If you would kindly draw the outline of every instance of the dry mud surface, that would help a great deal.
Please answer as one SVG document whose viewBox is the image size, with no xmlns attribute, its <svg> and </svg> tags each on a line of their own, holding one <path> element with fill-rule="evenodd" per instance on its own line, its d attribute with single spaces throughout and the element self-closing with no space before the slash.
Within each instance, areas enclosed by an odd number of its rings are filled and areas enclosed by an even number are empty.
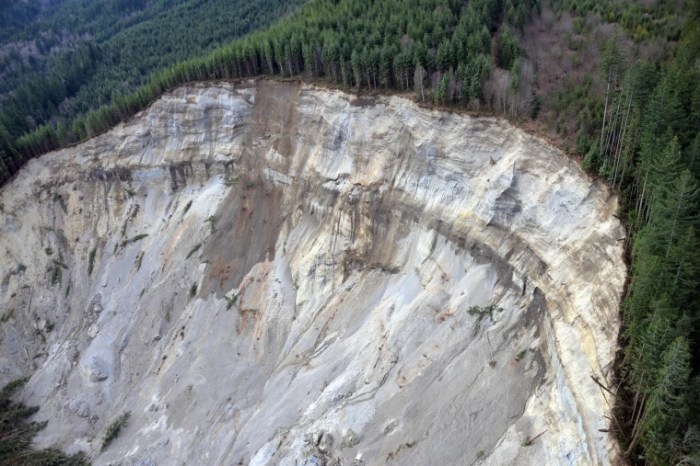
<svg viewBox="0 0 700 466">
<path fill-rule="evenodd" d="M 501 120 L 430 111 L 397 97 L 370 100 L 302 84 L 259 81 L 235 86 L 229 83 L 188 86 L 171 92 L 126 123 L 83 144 L 32 160 L 0 193 L 0 312 L 0 383 L 31 374 L 22 398 L 41 407 L 36 419 L 50 421 L 36 439 L 41 446 L 54 444 L 68 451 L 86 450 L 96 465 L 329 465 L 606 464 L 616 461 L 616 446 L 605 432 L 610 401 L 590 377 L 608 378 L 619 328 L 618 305 L 624 284 L 623 229 L 614 215 L 618 201 L 556 149 Z M 106 427 L 126 410 L 132 413 L 129 425 L 105 452 L 99 450 Z"/>
</svg>

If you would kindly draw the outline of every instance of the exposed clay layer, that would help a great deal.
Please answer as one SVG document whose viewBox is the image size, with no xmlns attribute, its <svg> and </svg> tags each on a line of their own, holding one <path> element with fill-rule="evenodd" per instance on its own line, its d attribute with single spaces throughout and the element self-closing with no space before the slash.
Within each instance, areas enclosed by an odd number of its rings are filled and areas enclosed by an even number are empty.
<svg viewBox="0 0 700 466">
<path fill-rule="evenodd" d="M 97 464 L 438 464 L 608 464 L 617 455 L 611 438 L 603 433 L 610 407 L 590 375 L 604 378 L 610 369 L 618 328 L 618 304 L 625 277 L 620 224 L 614 216 L 617 200 L 556 149 L 502 121 L 426 110 L 396 96 L 354 106 L 354 96 L 293 83 L 261 81 L 244 86 L 202 85 L 177 89 L 125 124 L 83 144 L 32 160 L 1 193 L 0 309 L 15 311 L 0 327 L 0 376 L 3 381 L 33 373 L 23 398 L 42 407 L 37 417 L 51 421 L 38 438 L 40 445 L 57 444 L 70 452 L 86 448 Z M 132 411 L 129 427 L 101 454 L 99 441 L 108 424 L 124 411 Z"/>
</svg>

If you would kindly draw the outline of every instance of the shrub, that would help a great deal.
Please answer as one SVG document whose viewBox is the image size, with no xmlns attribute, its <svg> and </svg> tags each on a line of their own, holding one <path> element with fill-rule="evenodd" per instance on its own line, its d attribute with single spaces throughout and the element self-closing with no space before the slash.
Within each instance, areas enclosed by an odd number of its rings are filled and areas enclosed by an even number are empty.
<svg viewBox="0 0 700 466">
<path fill-rule="evenodd" d="M 20 379 L 10 383 L 0 390 L 0 447 L 0 464 L 7 465 L 48 465 L 81 466 L 89 464 L 82 453 L 77 454 L 69 457 L 59 450 L 54 449 L 34 450 L 30 448 L 32 440 L 35 434 L 46 426 L 47 422 L 27 422 L 27 418 L 38 411 L 39 407 L 28 407 L 21 403 L 17 403 L 12 400 L 12 396 L 26 384 L 27 379 Z"/>
<path fill-rule="evenodd" d="M 96 252 L 96 248 L 94 248 L 90 251 L 89 255 L 88 264 L 88 275 L 90 276 L 92 273 L 94 265 L 95 256 Z"/>
<path fill-rule="evenodd" d="M 136 270 L 139 271 L 142 265 L 142 263 L 144 255 L 144 251 L 141 251 L 139 255 L 137 256 L 136 261 Z"/>
<path fill-rule="evenodd" d="M 103 438 L 102 447 L 101 446 L 102 451 L 106 450 L 113 440 L 117 438 L 123 428 L 124 428 L 128 425 L 128 421 L 130 417 L 130 412 L 126 412 L 120 416 L 113 422 L 109 425 L 107 429 Z"/>
<path fill-rule="evenodd" d="M 216 226 L 217 217 L 213 215 L 212 215 L 206 219 L 206 222 L 209 223 L 211 231 L 211 233 L 214 233 L 216 231 L 215 224 Z"/>
<path fill-rule="evenodd" d="M 503 311 L 503 308 L 498 307 L 492 304 L 484 307 L 476 306 L 471 306 L 467 311 L 469 315 L 482 317 L 486 315 L 490 317 L 492 316 L 494 311 L 498 311 L 499 312 Z"/>
<path fill-rule="evenodd" d="M 189 252 L 186 257 L 186 259 L 188 259 L 196 252 L 200 249 L 201 245 L 201 243 L 199 243 L 193 247 Z"/>
<path fill-rule="evenodd" d="M 10 309 L 10 310 L 3 314 L 1 318 L 0 316 L 0 323 L 5 323 L 8 321 L 13 317 L 14 313 L 14 309 Z"/>
<path fill-rule="evenodd" d="M 237 295 L 233 294 L 231 298 L 224 296 L 227 302 L 227 308 L 225 309 L 229 310 L 236 304 L 238 297 Z"/>
<path fill-rule="evenodd" d="M 183 210 L 183 216 L 185 215 L 192 205 L 193 201 L 191 200 L 189 200 L 185 206 Z"/>
</svg>

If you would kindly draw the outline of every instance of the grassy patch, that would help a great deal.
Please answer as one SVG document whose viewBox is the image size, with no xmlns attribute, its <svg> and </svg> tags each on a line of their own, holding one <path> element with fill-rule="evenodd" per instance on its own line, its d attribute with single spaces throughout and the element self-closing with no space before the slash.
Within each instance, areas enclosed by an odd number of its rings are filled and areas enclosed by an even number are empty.
<svg viewBox="0 0 700 466">
<path fill-rule="evenodd" d="M 225 186 L 230 187 L 232 187 L 236 185 L 238 181 L 238 176 L 232 176 L 224 180 L 224 182 Z"/>
<path fill-rule="evenodd" d="M 113 440 L 117 438 L 123 428 L 127 427 L 130 416 L 130 412 L 126 412 L 120 416 L 113 422 L 109 425 L 107 429 L 103 438 L 102 447 L 101 446 L 102 451 L 106 450 Z"/>
<path fill-rule="evenodd" d="M 516 354 L 515 361 L 517 362 L 521 361 L 524 357 L 526 353 L 526 350 L 521 350 Z"/>
</svg>

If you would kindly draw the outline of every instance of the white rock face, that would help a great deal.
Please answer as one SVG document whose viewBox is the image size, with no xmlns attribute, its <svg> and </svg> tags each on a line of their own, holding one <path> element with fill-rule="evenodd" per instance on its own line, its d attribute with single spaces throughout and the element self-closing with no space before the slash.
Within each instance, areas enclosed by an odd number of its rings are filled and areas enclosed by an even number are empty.
<svg viewBox="0 0 700 466">
<path fill-rule="evenodd" d="M 617 457 L 614 442 L 605 432 L 611 402 L 590 377 L 608 377 L 618 335 L 618 304 L 625 278 L 622 227 L 614 215 L 617 200 L 556 149 L 502 121 L 427 110 L 397 97 L 370 100 L 299 84 L 262 81 L 242 85 L 212 84 L 177 89 L 122 126 L 83 144 L 32 160 L 0 193 L 0 309 L 7 317 L 0 327 L 0 382 L 32 374 L 22 398 L 41 407 L 36 419 L 50 420 L 37 439 L 41 446 L 55 444 L 68 451 L 87 450 L 96 465 L 254 464 L 319 465 L 609 464 Z M 128 410 L 131 422 L 106 451 L 99 451 L 107 425 Z"/>
</svg>

